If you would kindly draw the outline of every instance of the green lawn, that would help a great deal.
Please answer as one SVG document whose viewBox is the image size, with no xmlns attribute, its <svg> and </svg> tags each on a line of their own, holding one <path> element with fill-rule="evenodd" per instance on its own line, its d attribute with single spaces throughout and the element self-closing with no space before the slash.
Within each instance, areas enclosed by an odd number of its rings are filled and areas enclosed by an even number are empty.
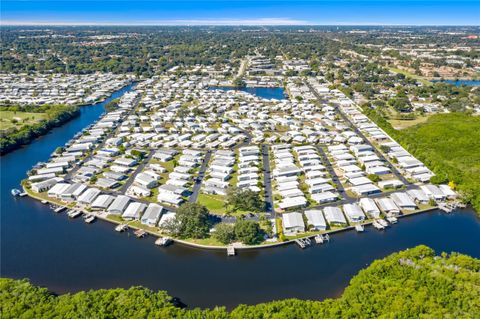
<svg viewBox="0 0 480 319">
<path fill-rule="evenodd" d="M 0 130 L 5 130 L 13 128 L 19 128 L 25 125 L 31 125 L 39 122 L 45 119 L 46 115 L 45 113 L 36 113 L 22 112 L 16 111 L 18 112 L 8 111 L 0 111 Z"/>
<path fill-rule="evenodd" d="M 198 197 L 197 202 L 202 205 L 206 207 L 211 213 L 215 214 L 222 215 L 226 213 L 226 210 L 224 206 L 225 197 L 220 195 L 214 195 L 204 194 L 200 193 Z"/>
<path fill-rule="evenodd" d="M 414 79 L 418 81 L 427 86 L 433 85 L 433 83 L 421 76 L 417 75 L 414 74 L 405 70 L 399 69 L 400 68 L 389 67 L 389 71 L 390 70 L 393 72 L 405 75 L 407 77 L 413 78 Z"/>
</svg>

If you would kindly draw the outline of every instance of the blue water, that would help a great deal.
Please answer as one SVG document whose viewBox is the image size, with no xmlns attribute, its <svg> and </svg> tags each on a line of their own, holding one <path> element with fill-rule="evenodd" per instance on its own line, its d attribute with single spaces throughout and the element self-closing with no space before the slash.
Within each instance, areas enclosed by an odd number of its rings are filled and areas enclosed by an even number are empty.
<svg viewBox="0 0 480 319">
<path fill-rule="evenodd" d="M 329 244 L 302 250 L 294 245 L 258 251 L 241 252 L 235 257 L 227 257 L 225 252 L 207 251 L 185 247 L 177 244 L 164 248 L 154 245 L 154 238 L 137 239 L 132 234 L 115 232 L 112 224 L 100 220 L 88 226 L 81 218 L 74 220 L 70 219 L 64 214 L 55 214 L 46 205 L 29 198 L 15 198 L 10 195 L 10 189 L 18 186 L 28 169 L 37 162 L 47 160 L 50 153 L 70 139 L 77 132 L 97 119 L 104 110 L 105 103 L 81 108 L 81 115 L 28 145 L 1 157 L 1 191 L 0 276 L 15 278 L 28 278 L 35 284 L 47 287 L 54 292 L 61 293 L 92 289 L 141 285 L 157 290 L 166 290 L 170 295 L 178 297 L 190 307 L 213 307 L 220 304 L 230 308 L 242 303 L 252 304 L 286 298 L 321 299 L 338 296 L 348 284 L 352 276 L 373 261 L 396 251 L 422 244 L 427 245 L 439 251 L 456 251 L 480 258 L 480 221 L 470 209 L 448 215 L 438 211 L 400 219 L 398 224 L 383 232 L 368 228 L 361 234 L 351 231 L 333 235 Z M 114 98 L 122 94 L 123 90 L 114 94 Z"/>
<path fill-rule="evenodd" d="M 442 82 L 452 84 L 456 86 L 466 85 L 467 86 L 480 86 L 480 80 L 433 80 L 432 82 L 436 83 L 437 82 Z"/>
<path fill-rule="evenodd" d="M 276 99 L 280 100 L 285 98 L 285 96 L 284 89 L 280 87 L 269 88 L 261 87 L 224 87 L 218 86 L 220 87 L 210 87 L 209 90 L 222 90 L 226 91 L 235 90 L 247 92 L 262 98 L 269 99 Z"/>
</svg>

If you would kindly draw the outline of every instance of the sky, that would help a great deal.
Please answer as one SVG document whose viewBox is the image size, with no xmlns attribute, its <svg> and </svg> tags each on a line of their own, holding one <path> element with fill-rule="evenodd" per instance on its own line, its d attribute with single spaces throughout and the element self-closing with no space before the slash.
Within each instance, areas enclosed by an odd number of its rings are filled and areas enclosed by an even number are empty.
<svg viewBox="0 0 480 319">
<path fill-rule="evenodd" d="M 88 25 L 93 24 L 116 25 L 303 25 L 311 24 L 316 25 L 480 25 L 480 0 L 358 0 L 260 1 L 252 0 L 234 1 L 157 0 L 119 0 L 85 0 L 81 1 L 69 0 L 60 1 L 28 0 L 1 0 L 0 9 L 0 23 L 4 25 L 65 24 Z"/>
</svg>

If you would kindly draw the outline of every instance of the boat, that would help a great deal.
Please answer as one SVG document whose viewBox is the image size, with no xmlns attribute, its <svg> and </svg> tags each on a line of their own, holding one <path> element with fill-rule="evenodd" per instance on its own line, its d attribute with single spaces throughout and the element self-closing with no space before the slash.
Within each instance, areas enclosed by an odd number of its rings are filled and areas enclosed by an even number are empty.
<svg viewBox="0 0 480 319">
<path fill-rule="evenodd" d="M 48 204 L 48 201 L 44 200 L 42 200 L 41 203 L 44 204 Z"/>
<path fill-rule="evenodd" d="M 142 238 L 146 236 L 147 235 L 146 231 L 139 229 L 135 231 L 134 230 L 134 235 L 138 238 Z"/>
<path fill-rule="evenodd" d="M 382 229 L 386 228 L 377 221 L 373 221 L 372 225 L 377 229 L 380 230 L 384 230 Z"/>
<path fill-rule="evenodd" d="M 115 231 L 120 232 L 122 232 L 128 230 L 128 228 L 129 228 L 127 224 L 120 224 L 115 227 Z"/>
<path fill-rule="evenodd" d="M 359 224 L 358 224 L 356 225 L 355 226 L 355 230 L 358 232 L 363 232 L 364 230 L 364 229 L 363 225 Z"/>
<path fill-rule="evenodd" d="M 322 235 L 319 234 L 315 236 L 314 239 L 317 244 L 322 244 L 324 243 L 324 239 Z"/>
<path fill-rule="evenodd" d="M 398 219 L 397 218 L 393 216 L 388 216 L 390 217 L 386 217 L 386 219 L 389 223 L 394 224 L 398 222 Z"/>
<path fill-rule="evenodd" d="M 53 208 L 53 209 L 55 213 L 59 213 L 65 210 L 67 208 L 63 206 L 57 206 L 59 207 L 54 206 L 50 207 Z"/>
<path fill-rule="evenodd" d="M 383 219 L 378 219 L 377 222 L 381 225 L 386 228 L 387 226 L 388 228 L 388 223 Z"/>
<path fill-rule="evenodd" d="M 75 218 L 81 215 L 82 213 L 81 211 L 75 210 L 71 210 L 66 214 L 71 218 Z"/>
<path fill-rule="evenodd" d="M 95 222 L 96 217 L 93 215 L 85 215 L 87 216 L 84 220 L 85 222 L 89 224 L 93 222 L 94 220 Z"/>
<path fill-rule="evenodd" d="M 21 193 L 22 192 L 18 189 L 15 189 L 15 188 L 11 190 L 11 192 L 12 196 L 16 196 L 15 197 L 20 195 Z"/>
<path fill-rule="evenodd" d="M 305 244 L 301 239 L 296 239 L 295 242 L 295 244 L 296 242 L 298 246 L 303 249 L 307 246 Z"/>
<path fill-rule="evenodd" d="M 172 241 L 172 239 L 168 237 L 162 237 L 158 238 L 155 242 L 155 245 L 161 246 L 165 246 L 164 247 L 169 245 Z"/>
</svg>

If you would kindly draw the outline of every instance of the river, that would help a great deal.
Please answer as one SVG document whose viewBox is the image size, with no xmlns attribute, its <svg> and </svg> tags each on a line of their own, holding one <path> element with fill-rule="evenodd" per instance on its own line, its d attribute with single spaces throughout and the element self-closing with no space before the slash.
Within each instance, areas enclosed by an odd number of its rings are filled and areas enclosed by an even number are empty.
<svg viewBox="0 0 480 319">
<path fill-rule="evenodd" d="M 104 110 L 104 105 L 131 88 L 126 87 L 104 102 L 93 106 L 82 107 L 80 116 L 20 149 L 1 157 L 1 234 L 0 276 L 15 278 L 28 278 L 35 284 L 47 287 L 57 293 L 75 292 L 81 290 L 142 285 L 157 290 L 167 290 L 170 295 L 178 297 L 190 307 L 210 307 L 221 305 L 231 308 L 241 303 L 255 304 L 261 302 L 292 297 L 307 299 L 319 299 L 338 296 L 348 284 L 351 277 L 374 260 L 399 250 L 425 243 L 438 251 L 456 251 L 480 258 L 480 223 L 470 208 L 450 215 L 437 211 L 400 219 L 398 224 L 383 232 L 368 227 L 362 235 L 352 231 L 332 235 L 330 243 L 303 250 L 294 245 L 257 251 L 242 251 L 235 257 L 227 257 L 225 252 L 208 251 L 186 247 L 176 244 L 166 248 L 155 247 L 153 237 L 138 239 L 131 235 L 115 232 L 112 224 L 102 221 L 98 221 L 90 225 L 84 223 L 82 219 L 71 220 L 64 214 L 55 214 L 47 206 L 29 198 L 13 198 L 10 194 L 10 189 L 18 186 L 28 169 L 39 161 L 45 161 L 54 150 L 65 143 L 77 132 L 98 118 Z"/>
</svg>

